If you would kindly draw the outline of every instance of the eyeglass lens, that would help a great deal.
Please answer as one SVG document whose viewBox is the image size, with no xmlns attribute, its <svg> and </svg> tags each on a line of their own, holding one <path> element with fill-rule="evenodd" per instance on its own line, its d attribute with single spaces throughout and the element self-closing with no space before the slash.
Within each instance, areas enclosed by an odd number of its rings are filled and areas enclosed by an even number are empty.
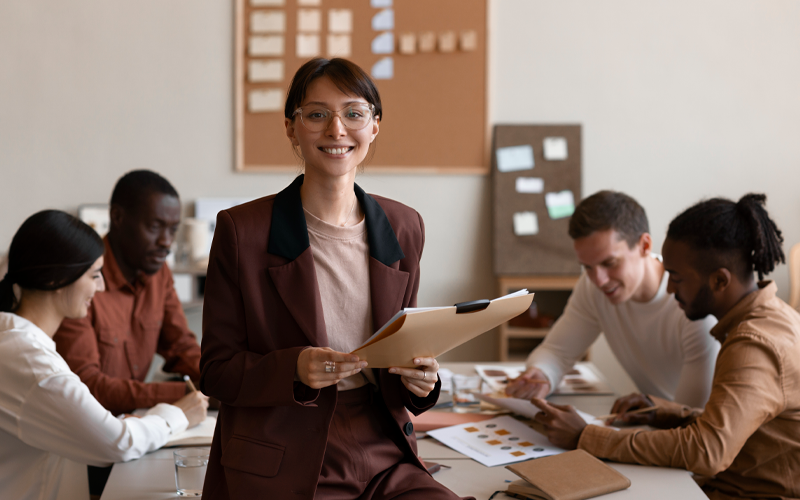
<svg viewBox="0 0 800 500">
<path fill-rule="evenodd" d="M 339 115 L 342 122 L 345 127 L 352 130 L 361 130 L 371 121 L 372 115 L 372 110 L 370 106 L 357 104 L 349 106 L 337 112 L 332 111 L 326 108 L 319 106 L 311 106 L 300 108 L 300 114 L 302 122 L 309 130 L 316 132 L 325 130 L 329 125 L 334 115 Z"/>
</svg>

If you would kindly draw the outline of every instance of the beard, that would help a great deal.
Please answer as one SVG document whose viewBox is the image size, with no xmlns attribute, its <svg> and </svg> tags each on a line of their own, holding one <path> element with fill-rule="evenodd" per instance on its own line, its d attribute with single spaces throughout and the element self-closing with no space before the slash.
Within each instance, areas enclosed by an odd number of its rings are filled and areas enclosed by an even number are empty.
<svg viewBox="0 0 800 500">
<path fill-rule="evenodd" d="M 684 311 L 687 318 L 693 321 L 700 320 L 711 314 L 713 307 L 713 293 L 708 285 L 705 285 L 701 288 L 700 288 L 691 303 L 686 304 Z"/>
</svg>

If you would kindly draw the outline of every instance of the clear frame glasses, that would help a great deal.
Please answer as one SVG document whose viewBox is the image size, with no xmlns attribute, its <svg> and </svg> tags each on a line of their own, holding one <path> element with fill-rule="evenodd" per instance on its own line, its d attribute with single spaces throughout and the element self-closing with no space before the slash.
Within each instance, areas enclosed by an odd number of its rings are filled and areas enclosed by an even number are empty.
<svg viewBox="0 0 800 500">
<path fill-rule="evenodd" d="M 366 103 L 355 103 L 337 111 L 330 110 L 320 105 L 310 105 L 302 107 L 296 109 L 292 116 L 299 115 L 302 123 L 310 132 L 321 132 L 327 129 L 330 125 L 334 116 L 338 116 L 341 122 L 345 128 L 355 131 L 363 129 L 371 122 L 375 112 L 375 108 L 372 104 Z"/>
</svg>

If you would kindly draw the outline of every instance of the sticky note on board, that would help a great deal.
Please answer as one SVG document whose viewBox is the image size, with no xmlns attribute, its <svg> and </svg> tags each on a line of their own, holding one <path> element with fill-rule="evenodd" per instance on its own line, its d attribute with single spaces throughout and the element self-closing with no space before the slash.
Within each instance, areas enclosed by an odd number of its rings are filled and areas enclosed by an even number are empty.
<svg viewBox="0 0 800 500">
<path fill-rule="evenodd" d="M 372 40 L 371 45 L 371 49 L 372 53 L 377 54 L 390 54 L 394 52 L 394 38 L 393 33 L 389 32 L 384 32 L 379 35 Z"/>
<path fill-rule="evenodd" d="M 255 7 L 266 6 L 281 6 L 285 5 L 285 0 L 250 0 L 250 5 Z"/>
<path fill-rule="evenodd" d="M 320 37 L 316 34 L 298 34 L 296 37 L 296 55 L 301 58 L 316 57 L 320 55 Z"/>
<path fill-rule="evenodd" d="M 569 190 L 563 190 L 565 191 L 546 193 L 545 196 L 545 201 L 550 219 L 557 219 L 571 216 L 575 210 L 575 205 L 573 193 Z"/>
<path fill-rule="evenodd" d="M 251 113 L 281 111 L 283 108 L 283 89 L 263 89 L 261 90 L 251 90 L 248 96 L 248 108 Z"/>
<path fill-rule="evenodd" d="M 563 137 L 546 137 L 543 142 L 543 153 L 545 160 L 552 161 L 566 160 L 568 157 L 567 139 Z"/>
<path fill-rule="evenodd" d="M 267 36 L 253 36 L 249 37 L 248 52 L 251 57 L 265 56 L 280 56 L 284 54 L 284 37 L 280 35 L 269 35 Z"/>
<path fill-rule="evenodd" d="M 416 33 L 403 33 L 398 36 L 398 53 L 406 55 L 412 55 L 416 53 Z"/>
<path fill-rule="evenodd" d="M 317 32 L 321 31 L 321 11 L 318 9 L 299 9 L 297 12 L 297 30 L 300 32 Z"/>
<path fill-rule="evenodd" d="M 420 33 L 418 41 L 418 46 L 419 52 L 423 53 L 427 53 L 435 51 L 437 38 L 434 32 L 429 31 Z"/>
<path fill-rule="evenodd" d="M 391 7 L 394 1 L 390 0 L 371 0 L 370 4 L 372 8 L 384 8 Z"/>
<path fill-rule="evenodd" d="M 439 51 L 443 53 L 448 53 L 456 51 L 457 41 L 456 33 L 452 31 L 446 31 L 438 34 L 438 47 Z"/>
<path fill-rule="evenodd" d="M 385 31 L 394 29 L 394 11 L 391 9 L 385 9 L 380 11 L 374 15 L 371 22 L 372 29 L 376 31 Z"/>
<path fill-rule="evenodd" d="M 534 164 L 533 147 L 529 145 L 518 146 L 499 148 L 496 151 L 497 167 L 500 172 L 509 172 L 522 170 L 526 170 L 534 168 Z"/>
<path fill-rule="evenodd" d="M 350 35 L 344 34 L 329 34 L 327 37 L 327 49 L 328 57 L 332 58 L 335 57 L 350 57 L 352 52 L 351 47 L 351 39 Z"/>
<path fill-rule="evenodd" d="M 544 190 L 544 181 L 542 178 L 530 177 L 518 177 L 516 180 L 516 192 L 521 193 L 542 193 Z"/>
<path fill-rule="evenodd" d="M 374 79 L 393 79 L 393 59 L 390 57 L 384 57 L 374 64 L 371 69 L 371 74 Z"/>
<path fill-rule="evenodd" d="M 329 9 L 328 30 L 331 33 L 352 33 L 353 19 L 352 10 L 348 9 Z"/>
<path fill-rule="evenodd" d="M 284 80 L 284 61 L 279 59 L 280 60 L 250 60 L 248 64 L 248 80 L 251 82 L 279 82 Z"/>
<path fill-rule="evenodd" d="M 251 13 L 250 22 L 250 30 L 254 33 L 282 33 L 285 31 L 286 21 L 285 12 L 278 10 L 265 10 L 263 11 L 255 11 Z"/>
<path fill-rule="evenodd" d="M 475 51 L 477 48 L 477 32 L 474 30 L 470 30 L 461 32 L 459 38 L 459 45 L 461 51 Z"/>
<path fill-rule="evenodd" d="M 299 6 L 320 6 L 321 4 L 321 0 L 297 0 L 298 7 Z"/>
<path fill-rule="evenodd" d="M 524 212 L 513 213 L 513 223 L 515 235 L 520 236 L 533 235 L 538 234 L 539 230 L 538 221 L 538 217 L 535 212 L 528 211 Z"/>
</svg>

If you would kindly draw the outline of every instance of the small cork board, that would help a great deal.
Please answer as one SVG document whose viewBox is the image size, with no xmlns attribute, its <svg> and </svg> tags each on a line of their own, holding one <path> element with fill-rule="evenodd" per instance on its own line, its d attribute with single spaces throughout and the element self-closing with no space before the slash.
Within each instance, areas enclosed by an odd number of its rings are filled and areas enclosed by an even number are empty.
<svg viewBox="0 0 800 500">
<path fill-rule="evenodd" d="M 235 25 L 235 167 L 237 171 L 296 171 L 299 164 L 285 135 L 283 106 L 291 78 L 299 67 L 315 54 L 327 58 L 338 56 L 351 60 L 373 76 L 380 92 L 384 111 L 374 155 L 367 163 L 369 171 L 452 173 L 486 173 L 488 169 L 488 139 L 486 95 L 487 48 L 486 44 L 487 0 L 236 0 Z"/>
<path fill-rule="evenodd" d="M 581 177 L 582 149 L 580 125 L 499 125 L 494 128 L 494 138 L 491 163 L 493 183 L 493 252 L 495 274 L 499 276 L 528 275 L 576 275 L 580 273 L 580 267 L 576 260 L 571 239 L 568 234 L 569 216 L 581 197 Z M 545 140 L 548 152 L 550 159 L 545 158 Z M 569 203 L 571 197 L 572 211 Z"/>
</svg>

